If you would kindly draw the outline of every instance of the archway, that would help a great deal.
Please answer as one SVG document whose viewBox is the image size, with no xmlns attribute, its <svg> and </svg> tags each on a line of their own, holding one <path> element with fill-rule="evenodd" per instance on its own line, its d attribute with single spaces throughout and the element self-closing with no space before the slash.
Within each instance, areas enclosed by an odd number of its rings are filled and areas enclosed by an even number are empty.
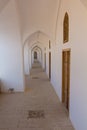
<svg viewBox="0 0 87 130">
<path fill-rule="evenodd" d="M 34 51 L 34 60 L 37 60 L 37 51 Z"/>
<path fill-rule="evenodd" d="M 38 46 L 34 46 L 31 51 L 31 60 L 33 65 L 34 61 L 36 61 L 36 60 L 40 62 L 41 64 L 42 62 L 42 49 Z"/>
<path fill-rule="evenodd" d="M 51 75 L 51 71 L 50 72 L 50 74 L 49 73 L 50 68 L 49 70 L 50 67 L 51 69 L 51 66 L 49 67 L 49 61 L 48 59 L 49 55 L 48 50 L 48 46 L 50 47 L 49 43 L 49 39 L 50 39 L 46 34 L 40 31 L 36 31 L 38 32 L 35 32 L 28 36 L 24 43 L 23 48 L 24 46 L 23 50 L 24 48 L 24 75 L 28 77 L 30 73 L 31 67 L 32 69 L 32 65 L 34 62 L 36 58 L 39 62 L 40 62 L 42 67 L 46 72 L 46 73 L 48 73 L 46 74 Z M 50 50 L 51 52 L 51 48 L 49 48 Z M 51 76 L 50 76 L 50 80 L 51 78 Z"/>
</svg>

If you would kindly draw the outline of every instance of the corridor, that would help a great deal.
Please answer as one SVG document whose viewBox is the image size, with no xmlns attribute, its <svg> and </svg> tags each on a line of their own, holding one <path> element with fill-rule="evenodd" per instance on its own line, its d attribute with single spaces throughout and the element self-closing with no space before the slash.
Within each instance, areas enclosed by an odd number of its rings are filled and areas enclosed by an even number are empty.
<svg viewBox="0 0 87 130">
<path fill-rule="evenodd" d="M 33 65 L 30 73 L 30 77 L 26 76 L 26 85 L 25 92 L 23 93 L 17 93 L 1 94 L 0 97 L 0 130 L 74 130 L 68 117 L 68 114 L 66 110 L 62 104 L 60 102 L 50 82 L 45 73 L 42 69 L 39 63 L 36 61 Z"/>
</svg>

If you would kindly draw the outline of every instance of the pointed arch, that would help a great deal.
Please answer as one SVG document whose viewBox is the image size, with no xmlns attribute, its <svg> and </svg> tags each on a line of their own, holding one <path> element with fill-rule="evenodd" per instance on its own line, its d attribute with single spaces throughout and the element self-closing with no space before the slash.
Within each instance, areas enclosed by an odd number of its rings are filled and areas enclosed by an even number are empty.
<svg viewBox="0 0 87 130">
<path fill-rule="evenodd" d="M 67 12 L 66 12 L 64 17 L 63 26 L 63 43 L 65 43 L 69 41 L 69 16 Z"/>
</svg>

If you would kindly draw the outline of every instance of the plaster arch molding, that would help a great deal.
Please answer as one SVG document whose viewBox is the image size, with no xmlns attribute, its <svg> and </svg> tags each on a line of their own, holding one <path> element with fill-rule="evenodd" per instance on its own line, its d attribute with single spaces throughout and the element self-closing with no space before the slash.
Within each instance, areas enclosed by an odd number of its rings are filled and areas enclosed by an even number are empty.
<svg viewBox="0 0 87 130">
<path fill-rule="evenodd" d="M 36 51 L 41 51 L 42 53 L 42 49 L 38 46 L 37 45 L 33 47 L 31 51 L 34 52 L 32 51 L 38 50 Z"/>
<path fill-rule="evenodd" d="M 30 47 L 29 45 L 29 50 L 31 50 L 36 47 L 37 47 L 43 50 L 45 47 L 46 46 L 44 46 L 40 43 L 36 43 L 32 44 Z"/>
<path fill-rule="evenodd" d="M 48 45 L 46 44 L 50 41 L 48 40 L 53 41 L 48 35 L 41 31 L 37 31 L 28 36 L 24 42 L 23 46 L 25 46 L 25 44 L 29 44 L 29 46 L 31 46 L 35 43 L 37 42 L 43 44 L 43 46 Z"/>
<path fill-rule="evenodd" d="M 34 61 L 37 60 L 41 63 L 42 63 L 42 49 L 38 46 L 34 46 L 36 47 L 33 47 L 31 51 L 32 59 L 32 65 Z M 37 52 L 37 59 L 35 59 L 34 53 Z"/>
<path fill-rule="evenodd" d="M 34 50 L 37 49 L 38 55 L 38 59 L 44 69 L 44 53 L 46 48 L 48 48 L 50 38 L 49 40 L 49 37 L 47 35 L 40 31 L 38 31 L 34 33 L 29 36 L 25 41 L 23 46 L 24 48 L 24 69 L 25 75 L 29 75 L 30 70 L 34 61 Z"/>
</svg>

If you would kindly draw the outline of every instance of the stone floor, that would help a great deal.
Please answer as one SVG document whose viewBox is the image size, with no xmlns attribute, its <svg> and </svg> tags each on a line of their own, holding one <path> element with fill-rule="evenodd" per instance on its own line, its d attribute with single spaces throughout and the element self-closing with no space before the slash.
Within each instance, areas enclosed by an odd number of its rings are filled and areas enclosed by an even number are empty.
<svg viewBox="0 0 87 130">
<path fill-rule="evenodd" d="M 50 82 L 45 73 L 42 69 L 40 65 L 36 62 L 33 66 L 29 78 L 27 75 L 26 78 L 26 88 L 24 93 L 20 93 L 2 94 L 0 96 L 0 130 L 74 130 L 69 119 L 68 114 L 66 110 L 62 104 L 60 102 Z M 43 113 L 40 113 L 41 112 Z"/>
</svg>

